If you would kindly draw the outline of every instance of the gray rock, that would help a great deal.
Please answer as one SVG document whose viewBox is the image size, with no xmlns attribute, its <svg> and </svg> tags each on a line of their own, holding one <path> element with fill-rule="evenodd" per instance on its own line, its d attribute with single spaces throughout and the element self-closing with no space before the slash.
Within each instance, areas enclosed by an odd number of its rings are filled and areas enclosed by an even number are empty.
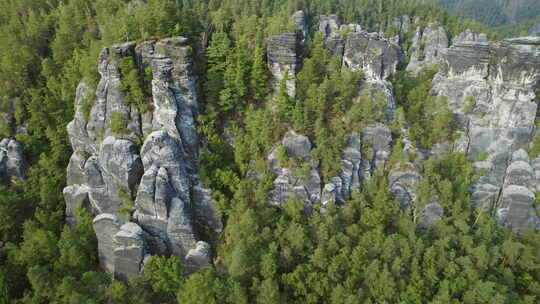
<svg viewBox="0 0 540 304">
<path fill-rule="evenodd" d="M 417 196 L 416 195 L 415 190 L 422 178 L 421 174 L 418 171 L 413 164 L 407 163 L 392 169 L 389 174 L 389 181 L 390 191 L 394 199 L 399 203 L 402 210 L 408 210 L 412 209 Z"/>
<path fill-rule="evenodd" d="M 324 186 L 321 196 L 321 203 L 324 205 L 331 201 L 338 203 L 343 204 L 350 198 L 351 194 L 354 189 L 359 189 L 363 176 L 361 165 L 362 161 L 362 153 L 361 134 L 353 133 L 348 138 L 342 155 L 341 164 L 341 168 L 339 176 L 332 178 L 331 183 L 324 185 Z"/>
<path fill-rule="evenodd" d="M 78 208 L 86 208 L 88 211 L 90 208 L 89 196 L 88 194 L 89 190 L 87 186 L 81 185 L 71 185 L 64 188 L 63 193 L 66 205 L 66 220 L 68 224 L 72 227 L 74 227 L 76 223 L 76 212 Z"/>
<path fill-rule="evenodd" d="M 130 141 L 109 136 L 103 141 L 98 158 L 101 173 L 108 192 L 112 200 L 117 199 L 119 191 L 124 191 L 128 194 L 131 195 L 140 181 L 143 171 L 141 158 L 138 153 L 138 149 L 136 145 Z"/>
<path fill-rule="evenodd" d="M 364 176 L 370 176 L 377 168 L 383 168 L 392 151 L 391 145 L 392 141 L 391 131 L 388 127 L 382 124 L 376 124 L 364 128 L 362 131 L 362 140 L 363 146 L 367 148 L 369 155 L 364 155 L 363 161 L 366 165 L 368 169 L 363 172 Z"/>
<path fill-rule="evenodd" d="M 209 231 L 220 233 L 223 228 L 216 214 L 209 190 L 194 186 L 199 183 L 197 176 L 199 139 L 195 124 L 198 108 L 192 50 L 185 37 L 173 37 L 165 39 L 153 39 L 138 43 L 132 42 L 104 48 L 100 54 L 98 70 L 102 78 L 97 87 L 94 100 L 88 100 L 91 95 L 87 85 L 82 81 L 77 88 L 74 119 L 68 126 L 68 132 L 74 152 L 67 169 L 68 185 L 64 191 L 67 221 L 73 222 L 75 209 L 82 206 L 97 215 L 94 226 L 98 239 L 101 265 L 104 269 L 114 274 L 116 278 L 125 280 L 140 275 L 144 257 L 154 254 L 165 255 L 174 255 L 183 260 L 190 249 L 195 247 L 196 239 L 193 223 L 207 227 Z M 123 57 L 133 60 L 138 69 L 152 72 L 152 96 L 147 98 L 150 110 L 139 114 L 139 109 L 126 104 L 124 93 L 120 90 L 123 76 L 118 63 Z M 138 224 L 121 222 L 114 216 L 126 207 L 123 196 L 134 198 L 133 218 Z M 118 115 L 127 119 L 126 132 L 111 131 L 111 122 Z"/>
<path fill-rule="evenodd" d="M 5 138 L 0 141 L 0 173 L 9 177 L 14 180 L 19 179 L 23 179 L 26 177 L 25 170 L 25 162 L 21 144 L 14 140 Z"/>
<path fill-rule="evenodd" d="M 317 170 L 318 164 L 312 161 L 310 154 L 312 147 L 308 138 L 293 131 L 289 131 L 285 136 L 281 143 L 285 150 L 288 158 L 295 158 L 300 162 L 309 165 L 309 171 L 307 176 L 299 176 L 290 168 L 281 168 L 276 157 L 279 147 L 276 147 L 268 157 L 268 161 L 272 169 L 272 173 L 277 176 L 274 182 L 274 189 L 269 192 L 269 203 L 276 205 L 280 205 L 295 197 L 305 203 L 307 207 L 320 202 L 321 196 L 321 179 Z"/>
<path fill-rule="evenodd" d="M 113 237 L 119 232 L 123 222 L 119 220 L 114 215 L 105 213 L 97 216 L 93 221 L 93 226 L 98 242 L 98 253 L 101 267 L 112 274 L 114 271 L 114 259 L 115 261 L 114 251 L 118 246 Z"/>
<path fill-rule="evenodd" d="M 329 36 L 330 36 L 330 34 L 339 30 L 340 26 L 340 21 L 337 15 L 333 14 L 329 15 L 323 15 L 319 16 L 319 31 L 323 34 L 325 38 Z"/>
<path fill-rule="evenodd" d="M 433 90 L 436 95 L 445 97 L 450 108 L 454 113 L 461 132 L 461 138 L 455 143 L 455 150 L 464 152 L 473 160 L 481 153 L 485 153 L 491 165 L 484 165 L 483 176 L 473 184 L 472 198 L 475 205 L 486 210 L 499 214 L 500 223 L 520 230 L 525 225 L 532 227 L 537 218 L 536 215 L 524 219 L 525 209 L 512 207 L 508 198 L 515 197 L 523 206 L 527 200 L 508 191 L 505 200 L 504 195 L 506 187 L 523 187 L 530 190 L 535 188 L 536 176 L 524 151 L 516 152 L 520 149 L 528 148 L 534 133 L 537 106 L 534 93 L 540 80 L 540 61 L 537 56 L 540 52 L 540 38 L 529 37 L 509 39 L 499 43 L 490 43 L 484 35 L 466 31 L 455 38 L 451 47 L 441 52 L 440 71 L 435 77 Z M 472 111 L 465 111 L 469 104 L 473 105 Z M 503 195 L 499 195 L 502 189 Z"/>
<path fill-rule="evenodd" d="M 295 80 L 296 73 L 300 63 L 298 56 L 299 38 L 297 33 L 285 33 L 283 34 L 270 37 L 267 42 L 267 55 L 268 67 L 272 75 L 271 81 L 274 91 L 278 90 L 283 79 L 287 77 L 286 85 L 289 96 L 294 97 L 296 89 Z"/>
<path fill-rule="evenodd" d="M 302 12 L 301 10 L 296 12 L 292 15 L 292 18 L 297 30 L 298 31 L 302 34 L 301 39 L 303 42 L 308 36 L 308 32 L 307 17 L 303 10 Z"/>
<path fill-rule="evenodd" d="M 166 239 L 166 230 L 168 219 L 168 209 L 170 200 L 175 194 L 173 189 L 170 183 L 166 168 L 159 168 L 155 166 L 151 166 L 144 174 L 140 183 L 135 203 L 136 212 L 134 216 L 142 227 L 151 234 Z"/>
<path fill-rule="evenodd" d="M 304 160 L 310 158 L 310 154 L 312 147 L 311 143 L 308 137 L 298 134 L 293 131 L 289 131 L 285 136 L 282 142 L 288 157 L 301 159 Z"/>
<path fill-rule="evenodd" d="M 407 70 L 416 72 L 424 68 L 438 64 L 441 51 L 448 48 L 449 42 L 446 32 L 443 27 L 437 24 L 431 23 L 422 31 L 420 28 L 417 28 L 410 51 L 411 55 Z"/>
<path fill-rule="evenodd" d="M 418 224 L 418 227 L 422 229 L 426 229 L 432 226 L 436 221 L 441 221 L 444 216 L 444 207 L 442 206 L 438 203 L 430 203 L 423 209 L 421 218 Z"/>
<path fill-rule="evenodd" d="M 207 242 L 200 241 L 196 243 L 196 248 L 190 249 L 188 253 L 185 258 L 186 264 L 186 268 L 189 273 L 194 272 L 204 268 L 210 267 L 212 262 L 211 257 L 210 246 Z"/>
<path fill-rule="evenodd" d="M 540 220 L 537 215 L 535 208 L 533 208 L 535 197 L 533 192 L 524 186 L 512 185 L 504 187 L 500 203 L 496 211 L 496 217 L 499 223 L 508 227 L 515 231 L 523 231 L 529 229 L 538 229 L 540 226 Z"/>
<path fill-rule="evenodd" d="M 410 16 L 406 15 L 402 15 L 404 16 L 394 18 L 393 26 L 397 29 L 399 33 L 407 33 L 409 30 L 410 25 L 411 27 L 411 20 Z"/>
<path fill-rule="evenodd" d="M 348 34 L 344 54 L 344 65 L 353 69 L 359 69 L 363 70 L 365 75 L 368 80 L 385 80 L 392 74 L 396 72 L 399 61 L 402 55 L 400 47 L 375 33 L 369 33 L 362 31 L 352 31 Z"/>
<path fill-rule="evenodd" d="M 145 243 L 143 235 L 143 231 L 136 223 L 125 223 L 117 219 L 114 215 L 105 213 L 97 216 L 93 221 L 93 227 L 98 240 L 98 251 L 101 266 L 108 272 L 112 273 L 114 278 L 126 281 L 138 276 L 141 272 L 143 259 L 145 254 Z"/>
<path fill-rule="evenodd" d="M 218 216 L 211 190 L 202 186 L 199 182 L 193 188 L 193 208 L 195 216 L 195 220 L 199 225 L 201 227 L 206 227 L 214 233 L 221 233 L 223 230 L 223 225 L 219 216 Z"/>
</svg>

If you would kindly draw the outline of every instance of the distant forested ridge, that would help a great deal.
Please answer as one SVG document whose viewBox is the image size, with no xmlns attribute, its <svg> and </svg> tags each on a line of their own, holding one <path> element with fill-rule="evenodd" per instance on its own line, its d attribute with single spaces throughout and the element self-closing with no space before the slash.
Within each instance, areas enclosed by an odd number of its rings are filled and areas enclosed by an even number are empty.
<svg viewBox="0 0 540 304">
<path fill-rule="evenodd" d="M 540 3 L 536 0 L 430 0 L 444 7 L 459 13 L 462 17 L 476 20 L 488 26 L 496 26 L 519 23 L 528 19 L 536 18 L 540 16 Z"/>
</svg>

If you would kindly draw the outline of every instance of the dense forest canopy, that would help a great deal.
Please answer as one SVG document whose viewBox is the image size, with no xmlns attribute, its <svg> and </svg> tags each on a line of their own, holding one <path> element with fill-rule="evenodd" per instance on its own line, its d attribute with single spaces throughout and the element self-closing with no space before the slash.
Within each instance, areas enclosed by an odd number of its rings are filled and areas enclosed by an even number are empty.
<svg viewBox="0 0 540 304">
<path fill-rule="evenodd" d="M 305 217 L 302 203 L 292 199 L 280 208 L 267 204 L 266 194 L 272 186 L 265 158 L 290 128 L 311 138 L 323 179 L 330 179 L 339 169 L 339 153 L 345 142 L 345 134 L 368 123 L 384 120 L 376 98 L 358 91 L 365 75 L 341 67 L 324 47 L 322 36 L 316 33 L 318 14 L 338 13 L 344 24 L 355 23 L 389 37 L 395 35 L 394 19 L 406 14 L 424 23 L 439 21 L 452 38 L 468 28 L 495 34 L 476 22 L 464 20 L 432 3 L 414 0 L 145 0 L 0 0 L 0 112 L 14 117 L 8 123 L 0 122 L 0 137 L 13 137 L 22 144 L 28 165 L 27 178 L 13 183 L 3 176 L 0 182 L 0 303 L 178 303 L 537 303 L 540 299 L 540 233 L 513 234 L 473 207 L 467 190 L 478 176 L 469 160 L 461 153 L 450 153 L 443 158 L 426 160 L 418 201 L 427 204 L 436 192 L 448 205 L 447 216 L 430 230 L 417 230 L 413 215 L 402 213 L 388 191 L 388 172 L 379 171 L 343 206 L 329 205 L 326 210 Z M 84 209 L 78 211 L 76 228 L 65 225 L 63 191 L 71 148 L 65 127 L 73 119 L 76 88 L 81 79 L 94 90 L 98 83 L 97 58 L 102 47 L 128 41 L 171 36 L 186 36 L 195 50 L 201 110 L 197 127 L 204 138 L 200 177 L 212 189 L 226 228 L 215 244 L 220 267 L 210 268 L 184 278 L 182 265 L 176 258 L 154 257 L 146 265 L 143 277 L 129 282 L 111 281 L 110 276 L 99 270 L 95 236 L 91 225 L 93 216 Z M 444 103 L 429 94 L 434 71 L 428 70 L 416 75 L 402 71 L 392 77 L 400 110 L 393 121 L 395 138 L 399 137 L 400 123 L 411 122 L 411 139 L 422 149 L 453 137 L 453 124 Z M 307 12 L 310 28 L 303 66 L 297 76 L 297 95 L 293 98 L 286 94 L 284 86 L 272 97 L 264 54 L 266 38 L 294 29 L 290 17 L 297 9 Z M 486 1 L 458 1 L 461 6 L 489 25 L 507 23 L 507 15 Z M 537 12 L 520 6 L 515 21 Z M 230 129 L 237 145 L 227 144 L 222 133 Z M 397 146 L 391 158 L 397 165 L 404 157 Z M 288 158 L 280 161 L 295 163 L 300 172 L 304 165 Z M 373 99 L 374 103 L 354 103 L 358 98 Z M 404 45 L 410 44 L 412 33 L 404 38 Z M 265 104 L 275 105 L 273 112 Z"/>
</svg>

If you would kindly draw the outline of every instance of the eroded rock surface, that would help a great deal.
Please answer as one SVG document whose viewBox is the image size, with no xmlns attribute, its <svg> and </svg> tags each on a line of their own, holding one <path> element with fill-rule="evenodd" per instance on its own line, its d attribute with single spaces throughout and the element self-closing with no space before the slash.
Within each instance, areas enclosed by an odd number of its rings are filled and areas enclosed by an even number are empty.
<svg viewBox="0 0 540 304">
<path fill-rule="evenodd" d="M 430 23 L 426 28 L 422 29 L 418 27 L 413 38 L 411 49 L 409 50 L 410 54 L 410 60 L 406 70 L 416 72 L 424 68 L 438 64 L 441 51 L 449 47 L 449 41 L 445 29 L 438 24 Z"/>
<path fill-rule="evenodd" d="M 280 205 L 295 197 L 305 203 L 308 207 L 319 202 L 321 197 L 321 179 L 317 169 L 318 165 L 311 157 L 310 153 L 312 149 L 312 145 L 309 139 L 305 136 L 289 131 L 282 141 L 269 156 L 268 160 L 272 169 L 272 173 L 276 175 L 274 182 L 274 189 L 269 192 L 269 203 L 276 205 Z M 282 156 L 288 160 L 279 159 L 278 154 L 282 148 L 285 155 Z M 292 167 L 282 163 L 279 163 L 284 161 L 291 162 Z"/>
<path fill-rule="evenodd" d="M 285 81 L 288 95 L 294 98 L 296 90 L 295 77 L 300 64 L 300 60 L 298 50 L 300 42 L 302 38 L 300 33 L 295 32 L 292 32 L 270 37 L 267 42 L 267 55 L 268 67 L 272 75 L 271 81 L 274 91 L 277 91 L 280 87 L 282 81 Z"/>
<path fill-rule="evenodd" d="M 403 51 L 396 40 L 383 38 L 380 33 L 369 33 L 363 30 L 361 26 L 356 24 L 341 25 L 337 15 L 323 15 L 319 17 L 319 30 L 325 38 L 325 46 L 328 50 L 330 55 L 337 58 L 342 62 L 342 66 L 355 70 L 361 70 L 366 78 L 362 87 L 372 93 L 370 94 L 382 96 L 387 106 L 386 112 L 388 120 L 392 119 L 396 104 L 393 94 L 393 87 L 387 78 L 397 71 L 398 65 L 403 56 Z"/>
<path fill-rule="evenodd" d="M 475 204 L 496 214 L 506 210 L 508 203 L 501 205 L 500 200 L 507 200 L 525 201 L 524 195 L 529 196 L 530 192 L 522 192 L 518 198 L 515 186 L 500 193 L 510 172 L 513 152 L 528 148 L 534 134 L 537 104 L 535 100 L 535 92 L 540 86 L 540 38 L 525 37 L 506 40 L 500 43 L 490 43 L 485 35 L 467 31 L 455 38 L 451 47 L 441 52 L 441 70 L 433 79 L 434 91 L 438 96 L 445 96 L 451 110 L 455 113 L 462 137 L 454 144 L 454 150 L 464 152 L 472 159 L 477 161 L 476 166 L 482 176 L 473 186 L 472 197 Z M 517 229 L 535 221 L 536 215 L 520 216 L 504 215 L 499 217 L 504 219 L 501 223 Z M 524 166 L 523 162 L 514 166 Z"/>
<path fill-rule="evenodd" d="M 522 231 L 532 229 L 540 229 L 540 218 L 535 207 L 535 192 L 536 176 L 527 153 L 523 150 L 518 150 L 512 154 L 512 159 L 506 171 L 501 195 L 495 208 L 496 217 L 500 224 L 508 226 L 516 231 Z"/>
<path fill-rule="evenodd" d="M 85 207 L 97 215 L 94 225 L 99 243 L 102 266 L 120 279 L 129 279 L 139 274 L 145 254 L 175 255 L 185 261 L 188 251 L 196 246 L 197 238 L 193 224 L 208 225 L 208 231 L 220 233 L 222 228 L 220 220 L 216 215 L 211 195 L 200 186 L 197 176 L 199 140 L 195 123 L 198 110 L 196 87 L 191 48 L 183 36 L 164 39 L 144 41 L 138 44 L 130 43 L 104 48 L 100 55 L 99 68 L 101 78 L 96 91 L 95 100 L 89 100 L 90 89 L 83 81 L 77 88 L 75 119 L 67 126 L 74 152 L 70 160 L 67 172 L 68 185 L 64 190 L 67 220 L 73 224 L 77 207 Z M 152 81 L 144 84 L 148 86 L 146 100 L 136 102 L 148 103 L 143 107 L 127 102 L 127 93 L 122 85 L 124 71 L 119 67 L 122 60 L 132 60 L 137 69 L 151 75 Z M 130 217 L 132 222 L 122 223 L 115 216 Z"/>
</svg>

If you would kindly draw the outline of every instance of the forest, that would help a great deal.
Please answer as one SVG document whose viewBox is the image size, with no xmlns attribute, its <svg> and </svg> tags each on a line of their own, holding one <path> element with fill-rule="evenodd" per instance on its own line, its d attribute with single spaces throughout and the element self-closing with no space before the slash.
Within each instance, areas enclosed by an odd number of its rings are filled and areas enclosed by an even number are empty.
<svg viewBox="0 0 540 304">
<path fill-rule="evenodd" d="M 443 7 L 456 11 L 463 17 L 473 19 L 491 27 L 520 23 L 529 19 L 536 19 L 540 13 L 537 1 L 533 0 L 431 0 Z"/>
<path fill-rule="evenodd" d="M 326 49 L 314 16 L 336 13 L 344 23 L 356 23 L 390 37 L 397 33 L 392 25 L 396 17 L 408 15 L 425 24 L 436 21 L 444 27 L 451 38 L 468 29 L 484 32 L 494 39 L 503 37 L 480 23 L 464 19 L 435 4 L 415 0 L 163 0 L 0 0 L 0 112 L 12 115 L 11 122 L 0 121 L 0 138 L 14 138 L 21 143 L 28 165 L 27 178 L 13 183 L 2 175 L 0 181 L 0 303 L 236 303 L 367 303 L 515 303 L 532 304 L 540 302 L 540 232 L 530 231 L 518 234 L 499 226 L 495 220 L 473 207 L 468 189 L 479 176 L 468 157 L 457 152 L 425 161 L 417 202 L 424 206 L 437 194 L 446 205 L 446 216 L 430 229 L 417 229 L 414 215 L 401 210 L 390 194 L 388 171 L 379 169 L 344 205 L 333 204 L 306 216 L 303 203 L 293 198 L 278 208 L 267 203 L 267 193 L 272 189 L 272 177 L 265 160 L 275 144 L 291 129 L 308 137 L 314 145 L 312 156 L 318 161 L 322 180 L 329 180 L 340 171 L 340 154 L 349 132 L 385 119 L 382 107 L 373 96 L 356 90 L 365 80 L 364 74 L 340 66 Z M 85 209 L 78 210 L 76 227 L 66 225 L 63 189 L 66 185 L 66 169 L 72 151 L 66 128 L 73 117 L 76 88 L 81 79 L 95 90 L 98 83 L 97 58 L 102 48 L 118 43 L 184 35 L 196 51 L 195 61 L 200 109 L 197 127 L 202 138 L 200 177 L 211 190 L 225 228 L 215 242 L 216 265 L 186 277 L 183 264 L 175 257 L 155 256 L 146 263 L 142 277 L 126 282 L 114 280 L 99 268 L 96 237 L 92 228 L 93 215 Z M 392 124 L 392 138 L 401 138 L 401 124 L 411 122 L 409 140 L 422 149 L 455 137 L 455 125 L 445 102 L 429 94 L 436 70 L 426 69 L 417 75 L 403 70 L 391 77 L 398 108 Z M 295 97 L 286 94 L 285 80 L 274 95 L 271 91 L 264 45 L 269 37 L 295 29 L 289 17 L 299 9 L 312 16 L 302 68 L 297 75 Z M 126 76 L 126 99 L 142 111 L 152 110 L 139 101 L 148 89 Z M 479 21 L 491 25 L 507 23 L 507 17 L 498 9 L 488 16 L 482 9 L 471 13 L 488 17 Z M 405 159 L 399 145 L 394 146 L 390 163 L 396 165 Z M 226 131 L 234 135 L 234 147 L 224 139 Z M 477 8 L 488 9 L 483 1 L 469 2 Z M 125 61 L 121 68 L 129 72 L 132 63 Z M 401 37 L 410 46 L 412 35 Z"/>
</svg>

